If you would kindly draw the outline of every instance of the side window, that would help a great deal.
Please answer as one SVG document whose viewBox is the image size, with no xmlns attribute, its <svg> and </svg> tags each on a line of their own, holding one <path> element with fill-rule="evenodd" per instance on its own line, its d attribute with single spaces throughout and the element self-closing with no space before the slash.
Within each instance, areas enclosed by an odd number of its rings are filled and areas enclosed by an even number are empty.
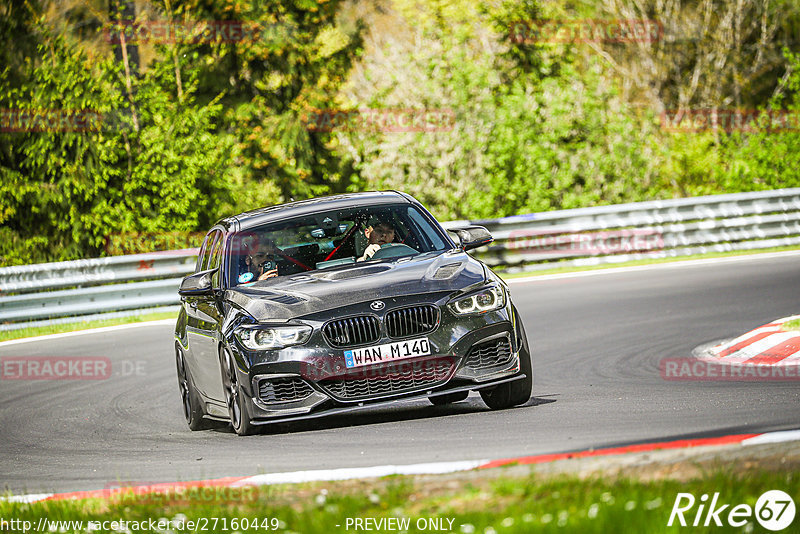
<svg viewBox="0 0 800 534">
<path fill-rule="evenodd" d="M 213 249 L 214 239 L 218 237 L 219 231 L 213 231 L 208 234 L 205 239 L 200 255 L 198 259 L 198 265 L 197 272 L 206 270 L 208 265 L 212 249 Z"/>
<path fill-rule="evenodd" d="M 210 262 L 206 269 L 217 268 L 221 266 L 222 248 L 224 237 L 221 232 L 218 232 L 212 248 Z M 220 272 L 218 271 L 212 276 L 212 283 L 213 287 L 219 287 Z"/>
<path fill-rule="evenodd" d="M 432 231 L 428 232 L 421 231 L 424 228 L 430 228 L 431 224 L 427 222 L 421 213 L 417 209 L 409 207 L 407 213 L 411 222 L 415 229 L 414 234 L 418 235 L 421 240 L 424 240 L 424 247 L 430 250 L 443 250 L 448 247 L 442 238 Z"/>
<path fill-rule="evenodd" d="M 199 252 L 196 265 L 195 272 L 200 272 L 203 263 L 203 259 L 206 251 L 210 249 L 211 244 L 210 239 L 211 234 L 205 236 Z"/>
</svg>

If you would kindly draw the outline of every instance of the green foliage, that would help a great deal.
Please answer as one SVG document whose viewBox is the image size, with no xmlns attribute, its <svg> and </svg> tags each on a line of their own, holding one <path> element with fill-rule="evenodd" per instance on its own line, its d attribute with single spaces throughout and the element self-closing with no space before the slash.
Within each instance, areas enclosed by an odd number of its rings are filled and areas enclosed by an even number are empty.
<svg viewBox="0 0 800 534">
<path fill-rule="evenodd" d="M 646 199 L 663 195 L 657 165 L 663 158 L 653 117 L 636 118 L 602 73 L 597 59 L 583 66 L 569 47 L 536 48 L 506 41 L 513 22 L 537 20 L 538 12 L 535 3 L 507 4 L 505 10 L 483 10 L 481 15 L 463 20 L 460 25 L 441 27 L 432 22 L 442 18 L 423 12 L 408 22 L 413 28 L 422 28 L 422 45 L 381 63 L 374 61 L 367 77 L 376 81 L 367 96 L 372 107 L 410 107 L 422 105 L 429 109 L 453 109 L 456 119 L 453 131 L 437 132 L 366 134 L 342 134 L 343 141 L 370 187 L 405 189 L 431 207 L 440 218 L 478 218 Z M 445 10 L 438 1 L 424 4 L 435 14 Z M 481 46 L 494 41 L 494 47 Z"/>
<path fill-rule="evenodd" d="M 226 111 L 220 122 L 232 133 L 238 144 L 237 165 L 243 173 L 243 187 L 265 190 L 260 197 L 267 204 L 340 192 L 346 185 L 346 169 L 341 168 L 329 145 L 331 134 L 309 131 L 303 117 L 313 110 L 335 107 L 337 93 L 361 47 L 360 23 L 340 24 L 336 17 L 343 0 L 301 0 L 255 3 L 243 0 L 227 2 L 208 3 L 205 9 L 193 11 L 193 17 L 217 20 L 239 20 L 263 28 L 259 39 L 246 42 L 208 45 L 206 52 L 215 60 L 203 79 L 200 91 L 208 95 L 217 93 L 219 87 L 229 87 L 222 101 Z"/>
<path fill-rule="evenodd" d="M 763 190 L 792 187 L 800 187 L 800 54 L 793 54 L 786 50 L 785 54 L 789 63 L 790 73 L 782 90 L 770 102 L 769 110 L 782 113 L 789 119 L 784 123 L 778 122 L 774 127 L 751 134 L 731 136 L 721 145 L 725 163 L 721 186 L 725 189 L 736 191 Z"/>
<path fill-rule="evenodd" d="M 655 4 L 578 2 L 560 3 L 522 0 L 382 0 L 376 3 L 339 0 L 294 0 L 258 3 L 247 0 L 201 0 L 136 3 L 139 20 L 192 21 L 238 21 L 260 29 L 255 38 L 234 42 L 139 43 L 140 69 L 126 68 L 100 33 L 107 18 L 108 3 L 34 0 L 0 5 L 0 35 L 8 45 L 0 53 L 0 110 L 52 111 L 102 114 L 100 127 L 70 131 L 60 127 L 30 131 L 0 131 L 0 266 L 105 255 L 114 237 L 136 232 L 196 235 L 222 216 L 278 202 L 340 192 L 390 188 L 408 191 L 443 219 L 499 217 L 521 213 L 654 199 L 800 186 L 800 56 L 787 52 L 762 56 L 769 68 L 761 74 L 748 71 L 746 81 L 728 75 L 750 56 L 740 56 L 718 77 L 700 47 L 724 48 L 728 34 L 715 24 L 713 39 L 660 42 L 654 47 L 520 42 L 514 38 L 514 23 L 612 16 L 614 8 L 655 19 L 666 14 Z M 737 101 L 791 113 L 793 130 L 670 132 L 662 127 L 658 113 L 684 91 L 691 102 L 712 101 L 722 109 Z M 343 109 L 430 110 L 454 119 L 451 126 L 433 131 L 313 130 L 307 121 L 316 111 Z M 780 24 L 757 40 L 770 51 L 797 39 L 800 13 L 786 0 L 774 5 L 745 3 L 772 22 L 780 12 Z M 703 92 L 694 94 L 692 75 L 698 64 Z M 763 31 L 750 25 L 746 29 L 747 46 Z M 764 96 L 779 87 L 769 102 Z"/>
<path fill-rule="evenodd" d="M 3 158 L 0 162 L 0 217 L 0 252 L 3 264 L 72 259 L 99 255 L 109 236 L 123 232 L 146 231 L 189 231 L 210 225 L 219 205 L 229 201 L 228 164 L 233 143 L 213 134 L 213 123 L 221 108 L 218 102 L 196 105 L 191 92 L 197 73 L 185 72 L 189 87 L 183 101 L 176 102 L 172 63 L 155 63 L 144 77 L 135 81 L 135 97 L 129 100 L 123 87 L 121 68 L 110 60 L 91 63 L 86 56 L 67 46 L 61 37 L 47 36 L 47 44 L 40 45 L 38 61 L 27 61 L 31 81 L 0 96 L 0 108 L 37 111 L 52 110 L 57 118 L 67 113 L 99 112 L 99 122 L 73 132 L 51 121 L 32 131 L 2 133 Z"/>
<path fill-rule="evenodd" d="M 115 170 L 106 164 L 111 156 L 106 150 L 107 145 L 93 143 L 93 134 L 50 130 L 60 130 L 58 118 L 61 114 L 103 109 L 102 102 L 105 96 L 97 78 L 98 71 L 94 71 L 82 57 L 71 54 L 64 46 L 63 39 L 53 39 L 48 46 L 40 44 L 36 61 L 26 58 L 24 65 L 29 80 L 23 86 L 0 92 L 0 107 L 15 110 L 56 110 L 55 119 L 41 124 L 37 130 L 2 134 L 3 151 L 0 167 L 0 203 L 3 207 L 0 245 L 4 263 L 13 263 L 79 257 L 91 243 L 94 231 L 85 224 L 91 217 L 93 199 L 115 179 Z"/>
<path fill-rule="evenodd" d="M 569 66 L 562 66 L 561 75 L 544 79 L 537 86 L 515 83 L 509 93 L 503 96 L 496 113 L 498 120 L 490 136 L 487 173 L 493 205 L 479 207 L 477 198 L 475 207 L 482 217 L 560 209 L 643 200 L 657 196 L 660 190 L 655 166 L 661 155 L 654 137 L 654 129 L 648 121 L 636 122 L 629 111 L 594 69 L 589 69 L 580 76 Z"/>
<path fill-rule="evenodd" d="M 790 74 L 782 84 L 781 89 L 763 110 L 762 118 L 764 127 L 759 128 L 754 123 L 743 129 L 727 133 L 721 130 L 698 133 L 688 132 L 665 135 L 668 158 L 664 171 L 675 193 L 680 196 L 691 196 L 729 192 L 741 192 L 793 187 L 800 187 L 800 55 L 785 52 Z"/>
<path fill-rule="evenodd" d="M 165 18 L 177 20 L 237 20 L 257 23 L 263 30 L 256 41 L 228 43 L 177 42 L 155 47 L 155 57 L 140 74 L 106 55 L 91 56 L 41 21 L 36 3 L 26 10 L 5 8 L 11 18 L 0 26 L 3 35 L 22 34 L 39 47 L 6 54 L 11 64 L 0 73 L 0 109 L 37 111 L 55 110 L 55 114 L 97 112 L 102 115 L 102 127 L 68 131 L 49 124 L 39 131 L 3 132 L 0 136 L 0 265 L 71 259 L 100 255 L 111 236 L 133 232 L 203 232 L 220 216 L 261 205 L 328 193 L 349 185 L 349 169 L 341 167 L 328 146 L 330 134 L 310 132 L 301 118 L 308 109 L 329 107 L 359 47 L 358 25 L 345 29 L 336 24 L 335 16 L 341 1 L 299 1 L 254 7 L 248 2 L 205 3 L 202 7 L 190 3 L 166 4 Z"/>
</svg>

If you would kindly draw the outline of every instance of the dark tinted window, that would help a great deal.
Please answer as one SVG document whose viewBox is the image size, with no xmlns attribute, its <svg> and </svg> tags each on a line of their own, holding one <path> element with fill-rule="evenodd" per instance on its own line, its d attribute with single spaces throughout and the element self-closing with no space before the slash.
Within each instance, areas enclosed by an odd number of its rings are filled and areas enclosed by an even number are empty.
<svg viewBox="0 0 800 534">
<path fill-rule="evenodd" d="M 213 234 L 211 232 L 205 236 L 199 252 L 195 270 L 195 272 L 201 272 L 204 258 L 207 258 L 207 254 L 210 250 L 212 243 L 213 238 Z"/>
<path fill-rule="evenodd" d="M 413 205 L 375 206 L 317 213 L 312 215 L 280 221 L 235 234 L 230 243 L 230 273 L 229 282 L 231 286 L 254 283 L 260 275 L 275 268 L 279 276 L 339 267 L 364 261 L 392 261 L 397 258 L 446 250 L 451 247 L 441 229 Z M 365 258 L 364 254 L 371 241 L 380 248 L 372 257 Z M 374 243 L 378 234 L 384 235 L 380 243 Z"/>
<path fill-rule="evenodd" d="M 212 250 L 214 249 L 215 244 L 219 239 L 220 231 L 211 231 L 206 237 L 200 253 L 197 271 L 207 270 L 208 268 Z"/>
<path fill-rule="evenodd" d="M 211 250 L 211 255 L 207 269 L 210 269 L 220 267 L 221 263 L 223 238 L 222 232 L 217 232 L 214 243 Z M 212 283 L 214 287 L 219 287 L 219 271 L 212 276 Z"/>
</svg>

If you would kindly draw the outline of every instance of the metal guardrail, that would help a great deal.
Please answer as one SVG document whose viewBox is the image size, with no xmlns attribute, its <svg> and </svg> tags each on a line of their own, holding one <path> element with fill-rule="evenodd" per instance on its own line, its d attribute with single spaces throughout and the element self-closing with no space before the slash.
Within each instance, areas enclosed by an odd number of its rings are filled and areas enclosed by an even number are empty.
<svg viewBox="0 0 800 534">
<path fill-rule="evenodd" d="M 85 315 L 103 311 L 133 310 L 178 304 L 177 292 L 180 285 L 181 277 L 161 280 L 134 283 L 103 285 L 85 288 L 24 294 L 0 298 L 0 317 L 3 321 L 18 322 L 57 317 Z"/>
<path fill-rule="evenodd" d="M 444 227 L 451 228 L 466 224 L 485 225 L 492 233 L 496 241 L 487 250 L 481 249 L 476 255 L 492 266 L 501 266 L 513 271 L 534 270 L 551 267 L 541 262 L 572 259 L 565 265 L 587 265 L 627 261 L 635 259 L 673 257 L 701 253 L 757 249 L 800 244 L 800 188 L 666 200 L 537 213 L 497 219 L 447 222 Z"/>
<path fill-rule="evenodd" d="M 486 226 L 496 239 L 492 245 L 475 251 L 475 255 L 491 265 L 513 271 L 530 271 L 560 265 L 586 265 L 627 261 L 633 259 L 671 257 L 717 251 L 750 250 L 800 244 L 800 188 L 645 202 L 529 214 L 498 219 L 447 222 L 443 224 L 447 229 L 474 224 Z M 178 304 L 177 291 L 181 278 L 195 268 L 197 249 L 0 268 L 0 324 L 0 329 L 16 328 L 21 322 L 64 317 L 77 317 L 104 312 L 150 308 Z"/>
<path fill-rule="evenodd" d="M 194 270 L 198 249 L 182 250 L 119 256 L 101 258 L 7 267 L 0 268 L 0 293 L 24 293 L 42 290 L 49 290 L 75 286 L 99 285 L 113 282 L 156 279 L 170 277 L 182 276 Z"/>
</svg>

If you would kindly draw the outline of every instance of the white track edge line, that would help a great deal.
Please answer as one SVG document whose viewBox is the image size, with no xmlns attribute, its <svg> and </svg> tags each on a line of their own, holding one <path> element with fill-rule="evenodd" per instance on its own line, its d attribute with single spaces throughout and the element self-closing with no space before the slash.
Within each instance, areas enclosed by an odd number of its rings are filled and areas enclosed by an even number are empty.
<svg viewBox="0 0 800 534">
<path fill-rule="evenodd" d="M 760 357 L 764 353 L 780 345 L 793 338 L 798 337 L 798 333 L 793 331 L 784 332 L 780 331 L 771 334 L 764 338 L 749 344 L 736 351 L 724 357 L 718 357 L 720 362 L 735 361 L 739 360 L 746 364 L 749 360 Z"/>
<path fill-rule="evenodd" d="M 742 445 L 753 445 L 762 444 L 777 443 L 800 440 L 800 430 L 789 430 L 787 431 L 778 431 L 765 433 L 746 439 L 741 442 Z"/>
<path fill-rule="evenodd" d="M 160 320 L 140 322 L 89 329 L 31 337 L 9 340 L 0 342 L 0 347 L 30 342 L 50 340 L 71 337 L 81 335 L 103 333 L 140 327 L 171 325 L 175 325 L 177 319 L 164 319 Z"/>
<path fill-rule="evenodd" d="M 461 461 L 402 465 L 388 465 L 368 467 L 287 472 L 256 475 L 232 483 L 231 487 L 269 485 L 276 484 L 342 480 L 366 478 L 375 478 L 393 475 L 405 475 L 442 474 L 475 469 L 489 462 L 489 460 L 478 460 L 474 461 Z"/>
<path fill-rule="evenodd" d="M 42 493 L 40 494 L 17 495 L 7 496 L 0 496 L 0 501 L 16 503 L 24 503 L 28 504 L 43 500 L 55 495 L 54 493 Z"/>
<path fill-rule="evenodd" d="M 430 463 L 402 465 L 390 465 L 356 468 L 346 468 L 323 470 L 300 471 L 257 475 L 245 478 L 229 484 L 230 487 L 253 486 L 286 483 L 297 483 L 317 481 L 329 481 L 378 477 L 393 475 L 443 474 L 460 471 L 475 469 L 490 462 L 490 460 L 465 461 Z M 739 442 L 742 446 L 777 443 L 793 441 L 800 441 L 800 429 L 795 430 L 781 431 L 763 433 Z M 53 493 L 40 493 L 38 494 L 0 496 L 0 501 L 30 503 L 45 499 L 56 494 Z"/>
<path fill-rule="evenodd" d="M 729 263 L 781 257 L 788 257 L 800 255 L 800 251 L 785 251 L 781 252 L 749 254 L 739 256 L 703 259 L 672 261 L 652 264 L 623 267 L 594 269 L 594 270 L 531 276 L 518 278 L 511 278 L 506 280 L 508 284 L 563 279 L 609 274 L 654 270 L 668 268 L 674 268 L 711 265 L 723 263 Z"/>
</svg>

